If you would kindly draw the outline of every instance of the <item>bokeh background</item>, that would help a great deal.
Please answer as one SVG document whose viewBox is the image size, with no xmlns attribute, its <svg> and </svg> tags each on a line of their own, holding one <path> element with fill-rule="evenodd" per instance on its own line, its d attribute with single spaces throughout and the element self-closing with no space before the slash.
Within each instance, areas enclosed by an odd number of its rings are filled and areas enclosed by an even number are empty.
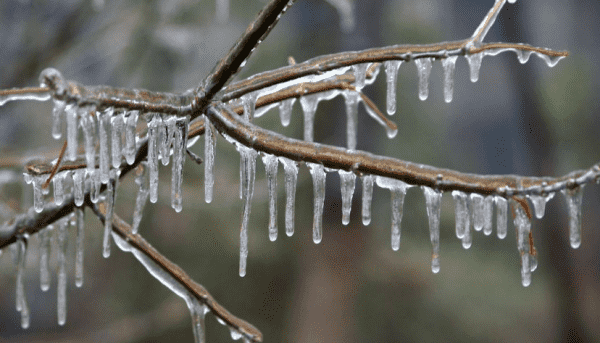
<svg viewBox="0 0 600 343">
<path fill-rule="evenodd" d="M 587 342 L 600 340 L 600 201 L 598 185 L 587 185 L 583 200 L 583 242 L 579 250 L 569 248 L 566 203 L 560 193 L 549 203 L 543 220 L 534 220 L 533 226 L 540 263 L 529 288 L 521 287 L 520 261 L 511 222 L 507 239 L 475 233 L 472 247 L 465 251 L 454 233 L 454 205 L 448 192 L 442 199 L 441 273 L 433 275 L 430 266 L 431 247 L 423 194 L 417 187 L 409 190 L 405 200 L 400 251 L 391 251 L 389 191 L 375 187 L 371 225 L 363 226 L 360 219 L 361 184 L 357 182 L 350 225 L 341 225 L 341 199 L 337 172 L 327 174 L 323 241 L 317 246 L 312 241 L 312 182 L 306 166 L 300 166 L 296 203 L 295 234 L 291 238 L 284 235 L 284 191 L 282 166 L 279 173 L 279 237 L 275 243 L 268 240 L 268 198 L 263 163 L 259 161 L 250 225 L 248 272 L 245 278 L 238 277 L 239 239 L 242 203 L 238 196 L 239 158 L 235 149 L 220 137 L 217 144 L 215 197 L 211 204 L 204 203 L 203 168 L 188 160 L 184 174 L 184 209 L 179 215 L 170 208 L 170 168 L 160 167 L 159 203 L 147 204 L 140 232 L 147 240 L 209 290 L 223 306 L 263 331 L 265 342 L 397 342 L 401 341 L 490 342 Z M 570 56 L 551 69 L 535 55 L 523 66 L 512 52 L 484 58 L 478 83 L 470 83 L 466 59 L 458 60 L 453 103 L 443 102 L 441 63 L 434 62 L 428 101 L 418 101 L 415 64 L 402 64 L 398 79 L 398 111 L 392 119 L 399 125 L 398 135 L 392 139 L 360 109 L 358 149 L 420 163 L 474 173 L 557 176 L 598 163 L 600 120 L 597 114 L 600 68 L 598 61 L 600 1 L 522 0 L 505 7 L 485 41 L 523 42 L 570 52 Z M 67 0 L 53 1 L 5 0 L 0 3 L 0 88 L 37 85 L 39 72 L 52 65 L 67 77 L 87 85 L 99 84 L 176 92 L 197 86 L 265 4 L 260 0 L 231 0 L 228 15 L 218 10 L 214 0 Z M 101 223 L 87 210 L 84 288 L 73 286 L 74 232 L 70 241 L 67 323 L 61 327 L 56 322 L 56 277 L 49 292 L 39 290 L 38 237 L 32 236 L 27 257 L 26 292 L 31 309 L 31 327 L 23 331 L 15 306 L 15 266 L 9 250 L 0 256 L 0 342 L 168 342 L 193 340 L 190 316 L 184 302 L 151 276 L 133 257 L 114 248 L 110 259 L 101 258 Z M 290 55 L 299 62 L 323 54 L 405 43 L 428 43 L 468 38 L 493 4 L 492 0 L 428 0 L 350 1 L 354 9 L 349 17 L 345 1 L 299 0 L 256 51 L 237 79 L 285 65 Z M 0 107 L 0 149 L 4 159 L 20 161 L 14 170 L 22 172 L 22 159 L 35 156 L 55 157 L 63 143 L 50 138 L 51 103 L 19 102 Z M 345 146 L 345 110 L 342 96 L 318 105 L 315 141 Z M 281 127 L 276 109 L 257 119 L 256 124 L 295 138 L 302 137 L 302 111 L 296 102 L 290 127 Z M 18 182 L 2 187 L 2 202 L 18 212 L 31 205 L 31 189 Z M 137 189 L 130 175 L 119 186 L 116 213 L 130 222 Z M 231 342 L 229 331 L 208 314 L 207 342 Z M 381 109 L 385 109 L 385 73 L 381 72 L 376 83 L 364 90 Z M 191 149 L 203 156 L 202 139 Z M 1 214 L 9 220 L 9 208 Z M 51 266 L 56 266 L 55 250 Z"/>
</svg>

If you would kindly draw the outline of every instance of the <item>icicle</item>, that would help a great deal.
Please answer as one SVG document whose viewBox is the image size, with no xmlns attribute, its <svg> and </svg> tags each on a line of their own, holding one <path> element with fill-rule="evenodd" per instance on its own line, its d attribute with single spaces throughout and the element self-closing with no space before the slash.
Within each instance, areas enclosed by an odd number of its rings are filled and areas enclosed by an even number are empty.
<svg viewBox="0 0 600 343">
<path fill-rule="evenodd" d="M 30 316 L 29 307 L 26 298 L 24 287 L 23 279 L 23 275 L 25 267 L 27 247 L 27 244 L 24 239 L 18 239 L 16 244 L 17 250 L 17 263 L 16 298 L 16 308 L 21 314 L 21 325 L 23 329 L 29 328 L 29 322 Z"/>
<path fill-rule="evenodd" d="M 370 63 L 364 63 L 360 64 L 352 65 L 353 73 L 354 71 L 355 80 L 354 85 L 356 89 L 360 92 L 364 86 L 365 84 L 367 70 L 370 65 Z"/>
<path fill-rule="evenodd" d="M 453 98 L 454 80 L 455 66 L 458 56 L 451 56 L 442 60 L 442 63 L 444 71 L 444 97 L 446 103 L 450 103 Z"/>
<path fill-rule="evenodd" d="M 232 339 L 234 340 L 238 340 L 244 336 L 238 331 L 230 327 L 230 334 Z"/>
<path fill-rule="evenodd" d="M 73 186 L 75 205 L 80 207 L 84 201 L 84 184 L 86 171 L 82 169 L 78 169 L 73 172 Z"/>
<path fill-rule="evenodd" d="M 471 200 L 473 217 L 473 224 L 475 231 L 481 231 L 484 225 L 485 219 L 484 197 L 481 195 L 473 192 L 470 196 Z"/>
<path fill-rule="evenodd" d="M 267 178 L 269 197 L 269 238 L 271 241 L 275 241 L 277 237 L 278 232 L 277 225 L 277 174 L 278 160 L 276 156 L 272 155 L 265 154 L 261 157 L 264 164 Z"/>
<path fill-rule="evenodd" d="M 468 208 L 468 195 L 463 192 L 454 190 L 456 191 L 451 192 L 455 202 L 455 212 L 456 230 L 456 234 L 457 238 L 462 239 L 465 233 L 465 229 L 469 227 L 470 223 L 470 214 Z"/>
<path fill-rule="evenodd" d="M 44 194 L 47 194 L 49 192 L 48 188 L 42 190 L 42 186 L 48 176 L 44 175 L 38 176 L 32 176 L 24 172 L 24 177 L 27 184 L 33 184 L 34 202 L 34 208 L 37 213 L 42 213 L 44 206 Z"/>
<path fill-rule="evenodd" d="M 160 151 L 161 157 L 161 161 L 164 166 L 168 165 L 171 152 L 171 147 L 174 143 L 176 127 L 177 117 L 173 116 L 169 116 L 166 120 L 163 120 L 164 129 L 160 131 L 166 133 L 162 140 L 159 140 L 159 142 L 162 142 L 162 147 Z"/>
<path fill-rule="evenodd" d="M 58 226 L 58 273 L 57 277 L 58 281 L 57 290 L 57 304 L 58 324 L 62 326 L 66 323 L 66 294 L 67 286 L 66 263 L 67 237 L 68 233 L 67 228 L 68 222 L 68 218 L 64 218 L 59 221 Z"/>
<path fill-rule="evenodd" d="M 214 163 L 216 151 L 216 138 L 215 129 L 209 119 L 205 115 L 204 119 L 205 125 L 205 158 L 204 162 L 205 188 L 205 200 L 207 203 L 211 203 L 213 198 L 214 176 Z"/>
<path fill-rule="evenodd" d="M 244 110 L 243 119 L 249 122 L 252 122 L 255 116 L 255 109 L 256 101 L 258 96 L 258 92 L 254 92 L 252 93 L 248 93 L 246 94 L 241 97 Z"/>
<path fill-rule="evenodd" d="M 373 175 L 366 174 L 361 176 L 362 188 L 362 222 L 365 226 L 370 224 L 371 218 L 371 204 L 373 188 Z"/>
<path fill-rule="evenodd" d="M 339 170 L 338 172 L 340 176 L 341 185 L 342 205 L 342 221 L 343 225 L 348 225 L 350 220 L 350 216 L 352 204 L 352 199 L 355 187 L 355 182 L 356 176 L 353 172 L 349 171 Z"/>
<path fill-rule="evenodd" d="M 109 159 L 108 136 L 108 129 L 109 123 L 113 114 L 113 108 L 108 108 L 103 112 L 99 114 L 99 118 L 98 122 L 100 146 L 99 151 L 99 160 L 100 181 L 104 184 L 108 183 L 109 179 Z"/>
<path fill-rule="evenodd" d="M 507 208 L 508 204 L 506 199 L 496 195 L 495 199 L 497 210 L 496 216 L 497 218 L 497 234 L 498 238 L 503 239 L 507 236 Z"/>
<path fill-rule="evenodd" d="M 143 162 L 140 166 L 136 171 L 136 176 L 135 183 L 139 186 L 139 190 L 137 194 L 135 208 L 133 215 L 132 232 L 133 234 L 137 234 L 140 222 L 141 222 L 144 207 L 146 203 L 149 194 L 148 185 L 148 170 L 147 165 Z"/>
<path fill-rule="evenodd" d="M 432 65 L 432 58 L 419 58 L 414 60 L 418 70 L 419 82 L 419 99 L 423 101 L 427 99 L 429 94 L 428 87 L 429 79 L 431 71 Z"/>
<path fill-rule="evenodd" d="M 464 55 L 467 60 L 470 67 L 470 79 L 473 83 L 478 81 L 479 77 L 479 72 L 481 65 L 483 57 L 483 53 L 475 53 L 477 54 Z"/>
<path fill-rule="evenodd" d="M 546 196 L 536 195 L 527 195 L 527 196 L 532 203 L 534 207 L 535 211 L 535 214 L 538 219 L 542 219 L 544 215 L 546 203 L 554 197 L 555 193 L 550 193 L 550 194 Z"/>
<path fill-rule="evenodd" d="M 307 163 L 311 175 L 313 180 L 314 213 L 313 218 L 313 240 L 316 245 L 322 241 L 322 219 L 324 203 L 326 175 L 323 165 L 311 163 Z"/>
<path fill-rule="evenodd" d="M 148 124 L 148 160 L 149 178 L 150 200 L 153 204 L 157 202 L 158 190 L 158 145 L 157 147 L 158 131 L 161 127 L 160 122 L 163 122 L 158 115 L 154 114 L 151 120 Z"/>
<path fill-rule="evenodd" d="M 575 249 L 579 247 L 581 243 L 581 212 L 583 189 L 584 184 L 572 189 L 566 189 L 561 191 L 566 199 L 569 211 L 569 233 L 571 247 Z"/>
<path fill-rule="evenodd" d="M 345 98 L 345 102 L 347 118 L 347 148 L 352 150 L 356 149 L 357 141 L 357 135 L 358 113 L 358 105 L 360 94 L 357 92 L 348 90 L 343 93 Z"/>
<path fill-rule="evenodd" d="M 181 212 L 182 208 L 182 193 L 183 167 L 185 163 L 187 144 L 187 134 L 188 130 L 189 116 L 177 118 L 172 126 L 173 130 L 169 125 L 169 131 L 174 131 L 173 148 L 172 184 L 171 193 L 171 207 L 177 212 Z"/>
<path fill-rule="evenodd" d="M 137 110 L 129 111 L 129 115 L 126 119 L 125 132 L 125 146 L 123 149 L 123 154 L 126 158 L 127 164 L 131 165 L 135 162 L 136 150 L 136 130 L 139 113 Z"/>
<path fill-rule="evenodd" d="M 50 287 L 50 277 L 49 266 L 51 243 L 51 235 L 53 230 L 53 226 L 49 225 L 48 227 L 41 231 L 40 236 L 40 287 L 42 291 L 47 291 Z"/>
<path fill-rule="evenodd" d="M 83 272 L 84 250 L 84 224 L 85 226 L 84 209 L 81 207 L 75 208 L 76 224 L 77 229 L 76 234 L 76 248 L 75 271 L 75 285 L 78 287 L 82 287 L 83 283 Z"/>
<path fill-rule="evenodd" d="M 386 100 L 387 110 L 388 115 L 393 115 L 396 111 L 396 95 L 397 73 L 402 61 L 397 61 L 391 60 L 384 63 L 386 72 L 387 90 L 387 96 Z"/>
<path fill-rule="evenodd" d="M 289 159 L 283 157 L 279 157 L 284 167 L 285 175 L 286 203 L 285 222 L 286 228 L 286 232 L 287 236 L 292 236 L 294 232 L 294 215 L 295 201 L 296 187 L 298 171 L 297 163 Z"/>
<path fill-rule="evenodd" d="M 376 182 L 379 187 L 389 189 L 391 192 L 392 219 L 391 234 L 391 245 L 393 250 L 395 251 L 399 250 L 401 233 L 401 222 L 403 214 L 403 205 L 406 192 L 408 188 L 413 187 L 401 181 L 385 177 L 377 176 L 376 178 Z"/>
<path fill-rule="evenodd" d="M 86 176 L 88 177 L 88 181 L 90 185 L 90 198 L 92 202 L 93 203 L 97 203 L 100 198 L 101 180 L 101 173 L 99 169 L 97 169 L 92 172 L 86 172 Z"/>
<path fill-rule="evenodd" d="M 482 211 L 483 219 L 483 232 L 484 234 L 489 236 L 492 232 L 492 226 L 493 204 L 494 198 L 491 196 L 486 196 L 483 200 L 482 205 L 483 213 Z"/>
<path fill-rule="evenodd" d="M 522 283 L 524 287 L 530 286 L 531 280 L 531 268 L 529 240 L 529 235 L 531 227 L 531 223 L 524 210 L 520 204 L 513 202 L 515 213 L 514 223 L 517 230 L 517 244 L 521 257 L 522 268 L 521 269 Z"/>
<path fill-rule="evenodd" d="M 62 135 L 61 128 L 61 117 L 65 113 L 66 102 L 64 101 L 53 98 L 54 105 L 53 110 L 53 116 L 52 135 L 54 139 L 60 139 Z"/>
<path fill-rule="evenodd" d="M 198 301 L 198 299 L 194 297 L 190 297 L 192 301 L 187 301 L 191 316 L 194 335 L 195 339 L 195 343 L 205 343 L 205 323 L 204 319 L 208 309 L 205 305 Z"/>
<path fill-rule="evenodd" d="M 110 172 L 110 179 L 107 185 L 106 194 L 106 212 L 104 224 L 103 249 L 103 256 L 107 259 L 110 255 L 110 233 L 112 230 L 112 221 L 114 210 L 114 206 L 116 195 L 116 190 L 118 181 L 118 177 L 119 171 L 113 168 Z"/>
<path fill-rule="evenodd" d="M 244 178 L 241 180 L 244 187 L 244 208 L 242 218 L 242 223 L 240 233 L 240 263 L 239 274 L 242 278 L 246 273 L 246 265 L 248 253 L 248 235 L 247 233 L 249 217 L 251 210 L 251 202 L 253 195 L 254 189 L 255 173 L 257 152 L 254 150 L 238 144 L 236 147 L 244 161 Z"/>
<path fill-rule="evenodd" d="M 55 203 L 56 205 L 60 205 L 63 203 L 65 194 L 64 191 L 64 179 L 71 175 L 69 171 L 64 171 L 56 174 L 52 180 L 54 187 L 54 197 Z"/>
<path fill-rule="evenodd" d="M 122 153 L 121 146 L 121 138 L 124 125 L 124 120 L 123 113 L 119 113 L 111 118 L 111 142 L 112 164 L 113 168 L 119 168 L 121 163 L 121 157 Z"/>
<path fill-rule="evenodd" d="M 530 58 L 532 51 L 528 50 L 515 50 L 515 51 L 517 54 L 518 59 L 521 64 L 523 64 L 527 63 Z"/>
<path fill-rule="evenodd" d="M 65 109 L 67 122 L 67 160 L 74 161 L 77 157 L 77 116 L 78 114 L 76 105 L 68 104 Z"/>
<path fill-rule="evenodd" d="M 429 220 L 430 238 L 433 246 L 432 261 L 432 273 L 438 273 L 440 269 L 439 252 L 440 221 L 442 192 L 436 189 L 433 189 L 425 186 L 421 186 L 425 196 L 427 211 Z"/>
<path fill-rule="evenodd" d="M 306 95 L 300 98 L 300 102 L 303 110 L 304 118 L 304 140 L 310 142 L 314 142 L 314 117 L 317 107 L 319 100 L 319 94 L 313 94 L 311 95 Z"/>
<path fill-rule="evenodd" d="M 285 127 L 289 126 L 291 118 L 293 105 L 295 103 L 296 99 L 297 98 L 291 98 L 280 102 L 279 107 L 280 115 L 280 119 L 283 126 Z"/>
<path fill-rule="evenodd" d="M 85 150 L 86 158 L 87 170 L 92 171 L 94 170 L 96 165 L 95 156 L 95 152 L 96 148 L 95 145 L 94 138 L 96 134 L 95 119 L 91 114 L 91 109 L 87 108 L 86 110 L 82 111 L 81 116 L 81 125 L 82 125 L 85 143 Z"/>
</svg>

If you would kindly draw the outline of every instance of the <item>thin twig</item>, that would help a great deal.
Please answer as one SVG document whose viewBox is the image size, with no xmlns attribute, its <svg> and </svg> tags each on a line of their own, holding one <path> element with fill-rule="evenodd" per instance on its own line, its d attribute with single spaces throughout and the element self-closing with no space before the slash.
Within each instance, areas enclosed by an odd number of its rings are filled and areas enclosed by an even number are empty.
<svg viewBox="0 0 600 343">
<path fill-rule="evenodd" d="M 43 185 L 42 184 L 42 189 L 46 189 L 49 185 L 53 177 L 54 177 L 60 166 L 67 147 L 67 141 L 65 141 L 62 147 L 60 152 L 56 163 L 52 169 L 50 175 Z"/>
</svg>

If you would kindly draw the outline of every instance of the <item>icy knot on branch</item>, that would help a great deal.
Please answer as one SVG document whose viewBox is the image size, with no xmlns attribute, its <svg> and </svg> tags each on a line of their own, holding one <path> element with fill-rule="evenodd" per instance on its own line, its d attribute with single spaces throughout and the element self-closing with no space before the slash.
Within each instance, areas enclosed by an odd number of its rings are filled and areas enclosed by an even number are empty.
<svg viewBox="0 0 600 343">
<path fill-rule="evenodd" d="M 39 78 L 40 84 L 43 87 L 48 87 L 53 92 L 57 98 L 63 98 L 66 94 L 67 88 L 68 86 L 66 81 L 62 75 L 57 69 L 51 68 L 47 68 L 42 71 Z"/>
</svg>

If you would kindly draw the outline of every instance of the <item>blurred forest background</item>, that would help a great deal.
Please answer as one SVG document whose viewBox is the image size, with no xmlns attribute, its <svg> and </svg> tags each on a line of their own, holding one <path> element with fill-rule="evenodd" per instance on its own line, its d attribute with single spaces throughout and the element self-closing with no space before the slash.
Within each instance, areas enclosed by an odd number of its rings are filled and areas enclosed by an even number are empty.
<svg viewBox="0 0 600 343">
<path fill-rule="evenodd" d="M 305 165 L 300 167 L 296 201 L 295 234 L 290 238 L 284 234 L 284 206 L 283 167 L 279 166 L 279 237 L 275 243 L 268 240 L 268 200 L 263 161 L 257 161 L 257 177 L 250 221 L 248 271 L 245 278 L 238 277 L 240 222 L 242 203 L 238 196 L 239 154 L 221 136 L 217 142 L 215 196 L 211 204 L 204 203 L 203 168 L 188 160 L 184 173 L 184 209 L 179 215 L 169 207 L 170 167 L 160 169 L 159 203 L 147 205 L 139 232 L 162 253 L 184 269 L 232 313 L 250 322 L 263 332 L 265 342 L 433 342 L 600 341 L 600 193 L 597 185 L 586 186 L 583 203 L 583 243 L 577 251 L 569 248 L 566 203 L 560 193 L 548 205 L 544 219 L 532 222 L 540 261 L 530 287 L 521 287 L 519 255 L 512 229 L 505 240 L 475 232 L 471 249 L 464 250 L 454 232 L 454 204 L 449 193 L 444 194 L 442 205 L 440 274 L 432 274 L 430 264 L 431 247 L 424 198 L 419 188 L 410 189 L 405 200 L 400 251 L 390 250 L 390 191 L 375 187 L 371 225 L 363 226 L 360 219 L 361 183 L 357 180 L 350 225 L 342 226 L 339 175 L 328 173 L 322 243 L 312 243 L 312 181 Z M 512 52 L 484 58 L 478 83 L 471 84 L 465 58 L 458 61 L 453 103 L 443 102 L 441 62 L 434 62 L 428 101 L 418 101 L 415 63 L 401 65 L 398 80 L 398 112 L 391 118 L 400 127 L 396 138 L 388 140 L 383 129 L 360 110 L 358 149 L 434 166 L 481 174 L 560 175 L 590 166 L 599 161 L 600 132 L 599 101 L 600 1 L 521 0 L 505 7 L 485 41 L 521 42 L 570 52 L 570 56 L 551 69 L 535 55 L 523 66 Z M 229 16 L 217 15 L 215 0 L 67 0 L 53 1 L 5 0 L 0 3 L 0 88 L 38 85 L 38 76 L 45 67 L 57 67 L 66 78 L 88 85 L 100 84 L 174 92 L 195 87 L 234 43 L 266 2 L 259 0 L 231 0 Z M 146 272 L 133 256 L 115 249 L 109 259 L 101 258 L 101 223 L 88 209 L 86 220 L 85 282 L 80 290 L 73 285 L 74 231 L 70 239 L 67 323 L 63 328 L 56 323 L 56 277 L 49 292 L 40 291 L 38 237 L 31 237 L 25 276 L 27 297 L 31 308 L 31 327 L 23 331 L 15 305 L 15 270 L 10 252 L 0 257 L 0 340 L 8 342 L 168 342 L 193 340 L 190 316 L 184 302 Z M 422 0 L 354 1 L 354 29 L 349 32 L 342 30 L 340 14 L 332 4 L 340 1 L 298 0 L 249 60 L 237 80 L 287 64 L 288 55 L 300 62 L 323 54 L 405 43 L 427 43 L 468 38 L 494 3 L 490 0 Z M 62 142 L 51 139 L 51 102 L 16 102 L 0 107 L 0 148 L 3 157 L 57 156 Z M 316 116 L 316 142 L 345 146 L 345 109 L 342 96 L 320 104 Z M 290 127 L 281 127 L 276 108 L 254 123 L 291 137 L 302 138 L 302 111 L 296 102 Z M 120 183 L 116 213 L 130 222 L 137 189 L 130 174 Z M 18 184 L 1 189 L 2 200 L 15 208 L 31 205 L 31 187 Z M 207 342 L 231 342 L 229 331 L 208 314 Z M 385 76 L 383 68 L 376 83 L 363 91 L 385 110 Z M 191 149 L 203 157 L 203 138 Z"/>
</svg>

